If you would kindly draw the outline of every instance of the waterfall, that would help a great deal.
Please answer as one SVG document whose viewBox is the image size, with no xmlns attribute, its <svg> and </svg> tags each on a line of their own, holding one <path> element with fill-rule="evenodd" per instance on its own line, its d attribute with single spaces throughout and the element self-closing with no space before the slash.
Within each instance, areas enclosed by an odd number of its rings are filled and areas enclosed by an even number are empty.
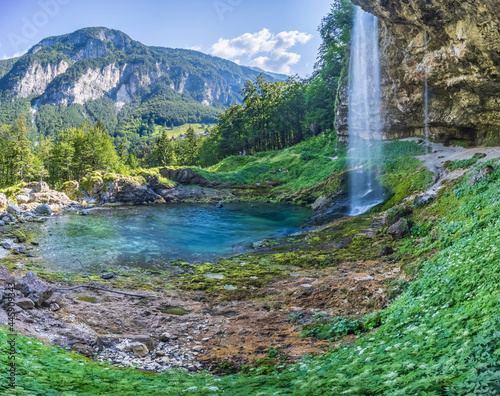
<svg viewBox="0 0 500 396">
<path fill-rule="evenodd" d="M 348 123 L 349 145 L 348 160 L 351 171 L 349 181 L 350 215 L 359 215 L 384 200 L 382 189 L 375 178 L 375 169 L 381 165 L 382 155 L 381 128 L 380 95 L 380 68 L 378 30 L 378 21 L 376 17 L 356 7 L 352 36 L 349 72 L 349 96 Z"/>
</svg>

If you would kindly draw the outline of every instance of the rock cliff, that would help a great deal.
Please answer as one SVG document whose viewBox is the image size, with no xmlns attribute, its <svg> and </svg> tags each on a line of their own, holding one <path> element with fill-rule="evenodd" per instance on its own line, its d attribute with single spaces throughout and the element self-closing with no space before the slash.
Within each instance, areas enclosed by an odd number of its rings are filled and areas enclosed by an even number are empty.
<svg viewBox="0 0 500 396">
<path fill-rule="evenodd" d="M 353 0 L 353 2 L 379 18 L 379 25 L 382 79 L 382 113 L 384 121 L 383 130 L 385 138 L 395 138 L 424 135 L 424 82 L 426 73 L 428 78 L 429 126 L 430 138 L 443 142 L 456 140 L 477 144 L 500 145 L 500 4 L 495 0 L 460 1 L 456 0 L 394 0 Z M 347 138 L 347 88 L 344 84 L 340 91 L 337 118 L 337 127 L 341 137 Z"/>
</svg>

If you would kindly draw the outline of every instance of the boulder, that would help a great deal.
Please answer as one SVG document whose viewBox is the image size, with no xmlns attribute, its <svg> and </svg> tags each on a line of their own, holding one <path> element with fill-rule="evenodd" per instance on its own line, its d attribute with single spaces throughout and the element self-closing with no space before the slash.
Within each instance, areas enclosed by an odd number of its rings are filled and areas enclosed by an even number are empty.
<svg viewBox="0 0 500 396">
<path fill-rule="evenodd" d="M 8 283 L 13 283 L 15 282 L 15 278 L 11 275 L 10 274 L 6 267 L 5 267 L 2 265 L 0 265 L 0 285 L 5 285 Z"/>
<path fill-rule="evenodd" d="M 0 220 L 0 227 L 3 226 L 5 226 L 5 222 L 2 220 Z"/>
<path fill-rule="evenodd" d="M 12 249 L 12 246 L 10 242 L 2 242 L 1 245 L 4 249 L 8 250 Z"/>
<path fill-rule="evenodd" d="M 27 204 L 29 203 L 29 196 L 25 195 L 19 195 L 16 197 L 18 205 Z"/>
<path fill-rule="evenodd" d="M 102 278 L 100 279 L 105 279 L 105 280 L 114 278 L 114 273 L 110 272 L 111 273 L 103 273 L 100 277 Z"/>
<path fill-rule="evenodd" d="M 140 357 L 145 357 L 149 355 L 149 349 L 143 344 L 139 342 L 132 342 L 126 349 L 132 352 L 137 356 Z"/>
<path fill-rule="evenodd" d="M 70 199 L 75 200 L 76 198 L 77 192 L 79 189 L 79 183 L 76 181 L 68 181 L 70 182 L 65 182 L 60 190 L 60 192 L 65 193 Z"/>
<path fill-rule="evenodd" d="M 492 174 L 494 170 L 493 166 L 489 165 L 483 166 L 480 170 L 473 173 L 468 182 L 468 185 L 471 186 L 475 185 L 476 183 Z"/>
<path fill-rule="evenodd" d="M 409 232 L 409 227 L 408 222 L 405 218 L 401 218 L 395 223 L 391 226 L 389 228 L 387 231 L 388 234 L 392 236 L 396 239 L 400 239 L 406 236 Z"/>
<path fill-rule="evenodd" d="M 19 289 L 25 297 L 29 298 L 34 302 L 37 307 L 41 306 L 46 300 L 52 296 L 54 289 L 46 283 L 41 280 L 31 271 L 30 271 L 20 280 L 19 285 Z"/>
<path fill-rule="evenodd" d="M 436 197 L 436 195 L 430 194 L 424 194 L 416 197 L 413 202 L 413 206 L 416 207 L 423 207 L 428 205 L 434 201 Z"/>
<path fill-rule="evenodd" d="M 45 203 L 38 206 L 35 210 L 36 214 L 41 215 L 50 215 L 51 213 L 51 209 L 49 205 Z"/>
<path fill-rule="evenodd" d="M 214 187 L 215 183 L 211 182 L 204 177 L 196 173 L 190 169 L 180 169 L 164 168 L 160 170 L 160 174 L 164 177 L 177 183 L 184 185 L 195 185 L 203 187 Z"/>
<path fill-rule="evenodd" d="M 6 208 L 9 204 L 9 202 L 5 194 L 1 193 L 0 194 L 0 208 Z"/>
<path fill-rule="evenodd" d="M 8 205 L 6 210 L 8 214 L 13 215 L 20 215 L 22 212 L 17 205 L 11 204 L 9 205 Z"/>
<path fill-rule="evenodd" d="M 38 193 L 48 193 L 50 190 L 49 185 L 45 182 L 42 181 L 42 182 L 36 184 L 33 189 L 33 192 Z"/>
<path fill-rule="evenodd" d="M 16 305 L 25 310 L 30 310 L 34 308 L 35 306 L 34 302 L 31 299 L 27 298 L 22 298 L 15 301 L 15 303 Z"/>
</svg>

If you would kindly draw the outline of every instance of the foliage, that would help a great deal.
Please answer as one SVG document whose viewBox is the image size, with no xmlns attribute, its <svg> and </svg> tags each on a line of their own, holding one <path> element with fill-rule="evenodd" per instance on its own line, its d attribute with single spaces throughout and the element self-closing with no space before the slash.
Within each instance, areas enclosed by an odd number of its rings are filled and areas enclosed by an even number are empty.
<svg viewBox="0 0 500 396">
<path fill-rule="evenodd" d="M 311 337 L 328 340 L 336 340 L 350 334 L 359 334 L 363 328 L 362 322 L 355 318 L 345 317 L 340 316 L 326 321 L 322 321 L 304 326 L 302 334 L 303 337 Z"/>
<path fill-rule="evenodd" d="M 476 153 L 472 158 L 468 159 L 452 161 L 446 161 L 444 165 L 445 168 L 451 170 L 449 171 L 453 171 L 459 169 L 468 168 L 474 165 L 481 159 L 486 157 L 486 154 L 482 153 Z"/>
</svg>

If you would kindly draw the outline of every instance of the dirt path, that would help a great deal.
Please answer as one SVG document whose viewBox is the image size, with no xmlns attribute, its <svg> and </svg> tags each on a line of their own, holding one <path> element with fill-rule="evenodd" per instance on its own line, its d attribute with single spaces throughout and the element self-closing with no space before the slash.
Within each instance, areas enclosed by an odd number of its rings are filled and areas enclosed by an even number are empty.
<svg viewBox="0 0 500 396">
<path fill-rule="evenodd" d="M 457 179 L 467 172 L 467 169 L 460 169 L 453 171 L 446 170 L 444 166 L 446 161 L 454 161 L 470 159 L 476 154 L 485 154 L 486 156 L 478 161 L 479 164 L 496 158 L 500 158 L 500 147 L 487 147 L 465 148 L 454 146 L 448 146 L 438 143 L 430 143 L 432 151 L 428 154 L 415 157 L 423 162 L 422 166 L 427 167 L 430 171 L 434 173 L 434 181 L 433 186 L 425 193 L 434 195 L 443 186 L 446 181 Z M 421 140 L 416 138 L 402 139 L 408 141 L 416 141 Z"/>
</svg>

